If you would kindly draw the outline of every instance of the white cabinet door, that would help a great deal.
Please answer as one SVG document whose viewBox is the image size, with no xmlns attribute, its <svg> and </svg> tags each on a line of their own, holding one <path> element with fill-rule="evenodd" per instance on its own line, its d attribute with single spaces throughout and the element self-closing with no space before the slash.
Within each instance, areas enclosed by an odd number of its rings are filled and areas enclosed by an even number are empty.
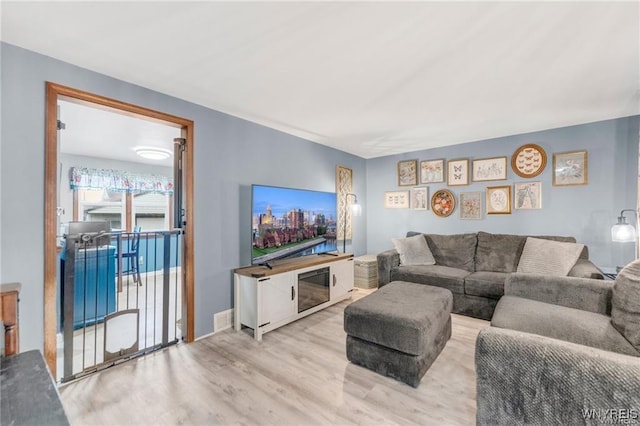
<svg viewBox="0 0 640 426">
<path fill-rule="evenodd" d="M 330 292 L 330 296 L 332 301 L 345 295 L 353 289 L 354 281 L 354 265 L 353 258 L 343 260 L 331 263 Z"/>
<path fill-rule="evenodd" d="M 263 278 L 259 278 L 257 283 L 260 288 L 259 291 L 261 295 L 259 303 L 261 310 L 258 327 L 279 322 L 296 314 L 295 307 L 296 291 L 296 285 L 294 281 L 294 275 L 291 273 L 284 273 Z"/>
</svg>

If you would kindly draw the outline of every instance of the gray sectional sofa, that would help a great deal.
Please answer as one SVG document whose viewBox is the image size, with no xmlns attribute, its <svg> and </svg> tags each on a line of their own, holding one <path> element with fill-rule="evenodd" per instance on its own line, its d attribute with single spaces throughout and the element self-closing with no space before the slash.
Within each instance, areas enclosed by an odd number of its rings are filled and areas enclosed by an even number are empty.
<svg viewBox="0 0 640 426">
<path fill-rule="evenodd" d="M 505 295 L 498 303 L 489 328 L 483 330 L 478 334 L 475 359 L 477 378 L 477 425 L 561 424 L 640 424 L 640 261 L 635 261 L 622 270 L 615 282 L 567 277 L 556 277 L 517 273 L 510 276 L 505 282 Z"/>
<path fill-rule="evenodd" d="M 477 406 L 476 419 L 478 425 L 551 425 L 640 424 L 640 260 L 633 262 L 620 272 L 614 282 L 605 280 L 600 271 L 589 261 L 587 247 L 574 246 L 573 257 L 562 273 L 550 273 L 544 263 L 538 262 L 530 273 L 523 273 L 519 266 L 530 263 L 532 248 L 556 244 L 543 240 L 576 243 L 571 237 L 543 236 L 530 239 L 526 236 L 486 233 L 451 235 L 422 234 L 411 232 L 406 237 L 423 236 L 431 252 L 427 260 L 406 257 L 415 242 L 424 243 L 420 238 L 411 238 L 411 244 L 400 244 L 401 253 L 394 249 L 378 254 L 379 286 L 394 281 L 407 281 L 447 288 L 453 293 L 453 312 L 491 320 L 491 326 L 478 333 L 475 356 Z M 555 261 L 553 252 L 549 262 Z"/>
<path fill-rule="evenodd" d="M 392 281 L 406 281 L 448 288 L 453 294 L 453 313 L 457 313 L 483 319 L 491 319 L 498 300 L 504 295 L 505 280 L 516 270 L 528 235 L 496 234 L 484 232 L 448 235 L 423 234 L 436 262 L 432 265 L 401 265 L 399 251 L 393 249 L 377 254 L 378 272 L 378 283 L 380 287 Z M 603 279 L 603 275 L 588 258 L 588 250 L 585 245 L 580 256 L 568 275 L 574 277 Z M 538 236 L 534 238 L 574 243 L 576 238 L 556 236 Z M 408 232 L 407 238 L 422 234 L 417 232 Z"/>
</svg>

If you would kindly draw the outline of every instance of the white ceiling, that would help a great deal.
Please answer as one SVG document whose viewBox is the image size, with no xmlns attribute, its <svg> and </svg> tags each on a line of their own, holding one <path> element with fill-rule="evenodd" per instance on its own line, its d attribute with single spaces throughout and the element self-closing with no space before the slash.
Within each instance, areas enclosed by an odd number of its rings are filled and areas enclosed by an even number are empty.
<svg viewBox="0 0 640 426">
<path fill-rule="evenodd" d="M 636 2 L 228 2 L 2 2 L 2 40 L 49 56 L 367 158 L 632 115 L 640 114 L 640 5 Z"/>
<path fill-rule="evenodd" d="M 150 164 L 173 167 L 173 157 L 163 160 L 151 160 L 140 157 L 135 152 L 135 148 L 140 147 L 162 148 L 172 152 L 174 148 L 174 138 L 180 137 L 181 129 L 137 118 L 71 102 L 59 100 L 59 118 L 65 125 L 65 129 L 59 133 L 60 151 L 64 153 Z"/>
</svg>

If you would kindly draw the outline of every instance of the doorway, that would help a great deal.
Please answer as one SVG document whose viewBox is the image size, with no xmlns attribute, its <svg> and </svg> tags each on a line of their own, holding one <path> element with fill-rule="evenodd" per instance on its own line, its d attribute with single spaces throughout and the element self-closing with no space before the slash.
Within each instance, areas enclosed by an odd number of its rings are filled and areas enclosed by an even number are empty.
<svg viewBox="0 0 640 426">
<path fill-rule="evenodd" d="M 154 217 L 142 217 L 140 208 L 137 215 L 125 214 L 117 224 L 122 230 L 131 232 L 137 220 L 146 220 L 146 224 L 157 223 L 163 216 L 166 223 L 171 223 L 168 232 L 179 233 L 181 237 L 181 252 L 180 289 L 182 317 L 181 324 L 183 341 L 190 342 L 194 340 L 193 243 L 193 122 L 189 120 L 52 83 L 47 82 L 46 112 L 45 199 L 45 262 L 44 303 L 45 357 L 54 377 L 58 377 L 56 359 L 58 346 L 57 337 L 59 308 L 58 297 L 58 272 L 60 233 L 59 218 L 65 209 L 60 209 L 59 192 L 64 178 L 61 179 L 61 155 L 58 131 L 60 124 L 58 117 L 58 106 L 61 101 L 72 105 L 81 105 L 108 112 L 127 116 L 150 123 L 157 123 L 175 128 L 179 137 L 183 162 L 180 176 L 176 178 L 176 182 L 183 181 L 181 187 L 184 197 L 178 212 L 183 211 L 179 220 L 167 220 L 173 209 L 167 209 L 165 216 L 156 212 Z M 93 206 L 86 200 L 82 203 L 74 198 L 73 217 L 68 216 L 64 219 L 79 219 L 79 206 L 83 206 L 83 216 L 88 209 L 95 218 L 103 218 L 113 214 L 112 210 L 103 206 Z M 135 197 L 127 196 L 125 202 L 121 200 L 120 205 L 126 210 L 135 210 L 135 206 L 129 205 Z M 150 196 L 140 198 L 150 203 Z"/>
</svg>

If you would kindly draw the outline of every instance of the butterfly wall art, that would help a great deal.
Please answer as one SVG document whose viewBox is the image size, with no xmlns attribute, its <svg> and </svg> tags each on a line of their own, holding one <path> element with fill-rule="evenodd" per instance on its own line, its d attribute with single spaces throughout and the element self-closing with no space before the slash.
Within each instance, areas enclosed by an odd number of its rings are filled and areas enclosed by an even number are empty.
<svg viewBox="0 0 640 426">
<path fill-rule="evenodd" d="M 469 181 L 469 159 L 459 159 L 457 160 L 449 160 L 447 163 L 447 185 L 451 186 L 464 185 L 468 185 Z"/>
<path fill-rule="evenodd" d="M 532 178 L 542 173 L 546 165 L 547 159 L 547 155 L 543 148 L 535 144 L 527 144 L 518 148 L 514 153 L 511 160 L 512 170 L 519 176 L 525 178 Z"/>
</svg>

